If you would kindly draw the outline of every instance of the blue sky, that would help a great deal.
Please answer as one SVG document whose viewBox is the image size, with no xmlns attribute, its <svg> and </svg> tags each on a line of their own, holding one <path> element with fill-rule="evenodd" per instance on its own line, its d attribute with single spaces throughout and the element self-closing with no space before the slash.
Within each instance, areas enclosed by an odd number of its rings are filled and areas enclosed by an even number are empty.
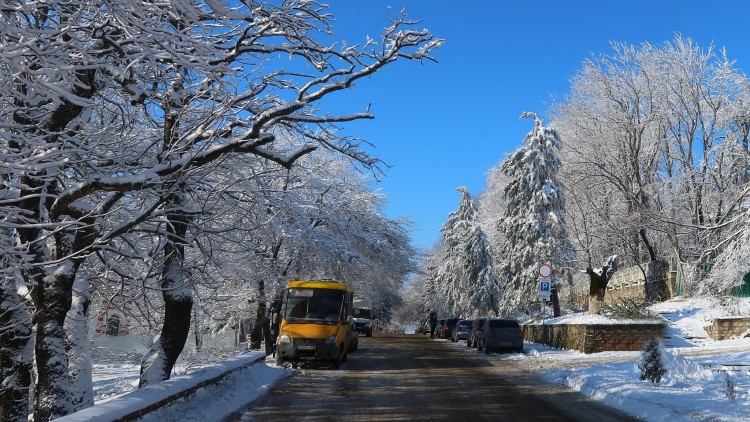
<svg viewBox="0 0 750 422">
<path fill-rule="evenodd" d="M 423 21 L 420 26 L 445 39 L 445 45 L 434 54 L 440 63 L 396 63 L 338 96 L 328 105 L 335 110 L 362 111 L 369 103 L 375 119 L 346 125 L 344 133 L 369 140 L 374 144 L 373 153 L 391 166 L 376 188 L 388 196 L 389 204 L 386 210 L 389 217 L 408 217 L 413 223 L 412 241 L 417 248 L 427 249 L 440 239 L 439 229 L 459 202 L 458 186 L 466 186 L 475 197 L 484 187 L 488 170 L 521 145 L 523 137 L 532 129 L 532 121 L 518 118 L 523 111 L 532 111 L 542 116 L 554 97 L 562 98 L 569 89 L 569 81 L 584 60 L 592 54 L 611 53 L 610 41 L 659 44 L 671 41 L 677 32 L 705 47 L 713 42 L 717 47 L 726 47 L 729 57 L 736 60 L 739 68 L 750 71 L 750 24 L 750 1 L 563 1 L 545 0 L 532 2 L 488 0 L 463 2 L 442 0 L 331 0 L 330 11 L 336 18 L 334 33 L 351 43 L 360 42 L 367 33 L 375 39 L 387 22 L 388 5 L 393 14 L 408 5 L 407 17 Z"/>
</svg>

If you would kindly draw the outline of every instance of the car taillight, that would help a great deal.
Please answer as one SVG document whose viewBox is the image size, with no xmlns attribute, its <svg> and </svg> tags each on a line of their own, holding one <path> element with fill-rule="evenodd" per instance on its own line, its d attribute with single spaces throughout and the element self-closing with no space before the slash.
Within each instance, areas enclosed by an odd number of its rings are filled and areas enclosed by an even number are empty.
<svg viewBox="0 0 750 422">
<path fill-rule="evenodd" d="M 494 333 L 491 329 L 489 332 L 488 330 L 487 336 L 491 337 L 494 336 Z"/>
<path fill-rule="evenodd" d="M 519 338 L 523 339 L 524 338 L 524 334 L 523 329 L 519 329 Z"/>
</svg>

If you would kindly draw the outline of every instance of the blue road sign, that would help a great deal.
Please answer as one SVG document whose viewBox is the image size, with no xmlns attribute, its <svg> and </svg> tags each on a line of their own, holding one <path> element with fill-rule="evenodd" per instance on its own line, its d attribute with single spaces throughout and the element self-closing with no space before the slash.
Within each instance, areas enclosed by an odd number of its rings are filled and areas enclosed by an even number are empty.
<svg viewBox="0 0 750 422">
<path fill-rule="evenodd" d="M 550 290 L 550 282 L 548 281 L 540 281 L 539 286 L 540 291 L 543 292 L 549 292 Z"/>
</svg>

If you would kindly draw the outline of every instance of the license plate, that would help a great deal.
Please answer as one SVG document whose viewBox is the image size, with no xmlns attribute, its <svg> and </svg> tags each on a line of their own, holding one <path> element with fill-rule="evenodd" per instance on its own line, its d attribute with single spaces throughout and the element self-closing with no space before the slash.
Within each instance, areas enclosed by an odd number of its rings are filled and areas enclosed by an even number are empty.
<svg viewBox="0 0 750 422">
<path fill-rule="evenodd" d="M 296 347 L 297 350 L 316 350 L 316 346 L 314 345 L 301 345 Z"/>
</svg>

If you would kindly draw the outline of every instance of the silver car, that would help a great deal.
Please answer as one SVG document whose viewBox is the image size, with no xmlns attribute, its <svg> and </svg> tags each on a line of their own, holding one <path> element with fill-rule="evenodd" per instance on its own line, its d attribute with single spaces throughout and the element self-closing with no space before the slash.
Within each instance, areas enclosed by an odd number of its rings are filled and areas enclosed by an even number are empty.
<svg viewBox="0 0 750 422">
<path fill-rule="evenodd" d="M 467 338 L 473 322 L 473 320 L 459 320 L 454 327 L 452 332 L 451 339 L 453 342 L 457 342 L 460 340 L 466 340 Z"/>
</svg>

